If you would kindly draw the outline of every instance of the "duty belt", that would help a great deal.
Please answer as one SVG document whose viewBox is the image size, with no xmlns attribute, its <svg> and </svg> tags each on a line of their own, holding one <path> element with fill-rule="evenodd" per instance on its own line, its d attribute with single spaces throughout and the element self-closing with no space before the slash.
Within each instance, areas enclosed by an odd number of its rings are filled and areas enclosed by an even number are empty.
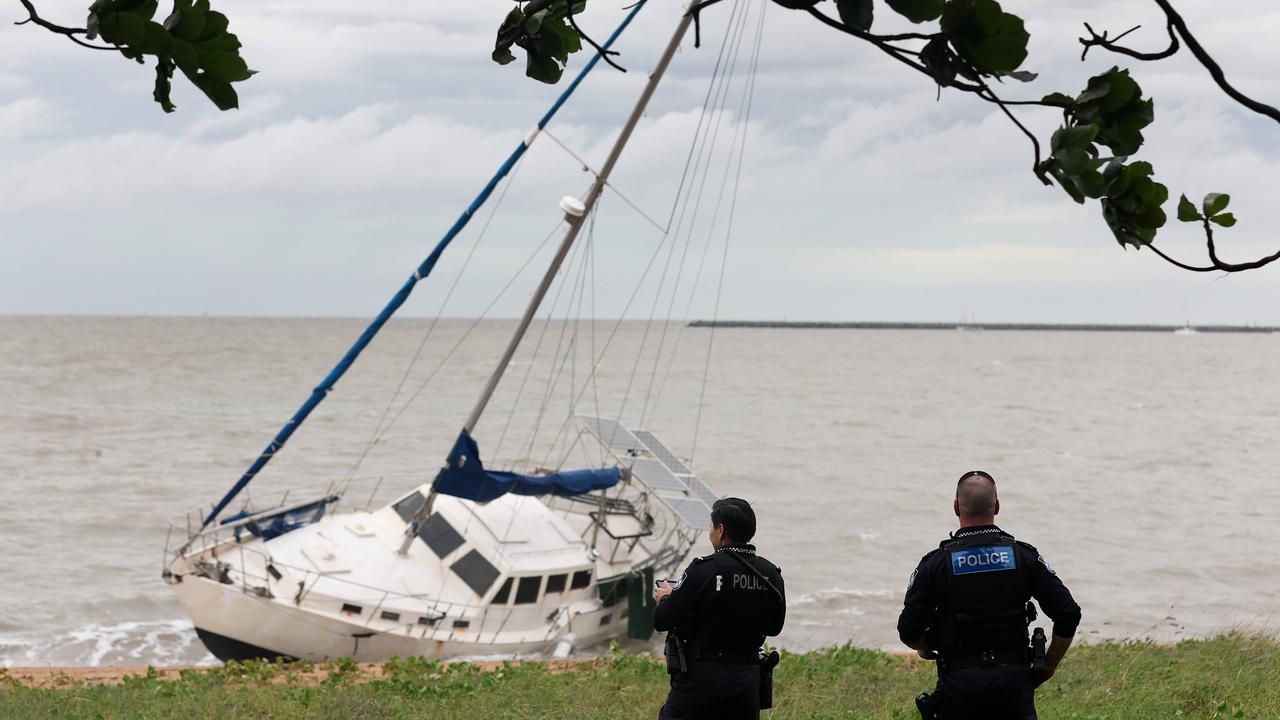
<svg viewBox="0 0 1280 720">
<path fill-rule="evenodd" d="M 956 670 L 981 666 L 1018 665 L 1024 665 L 1029 664 L 1030 660 L 1027 649 L 1007 649 L 1003 650 L 986 651 L 978 654 L 939 658 L 938 665 L 941 670 Z"/>
<path fill-rule="evenodd" d="M 738 650 L 691 646 L 686 651 L 688 661 L 694 662 L 709 662 L 729 664 L 753 664 L 759 662 L 759 650 Z"/>
</svg>

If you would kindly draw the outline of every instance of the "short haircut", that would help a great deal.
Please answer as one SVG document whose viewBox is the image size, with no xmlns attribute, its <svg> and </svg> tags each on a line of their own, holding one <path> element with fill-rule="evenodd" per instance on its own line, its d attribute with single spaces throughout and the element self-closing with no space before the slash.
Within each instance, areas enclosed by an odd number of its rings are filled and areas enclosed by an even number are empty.
<svg viewBox="0 0 1280 720">
<path fill-rule="evenodd" d="M 967 516 L 984 517 L 995 515 L 997 496 L 996 482 L 990 474 L 982 471 L 969 471 L 962 475 L 957 482 L 956 497 L 961 512 Z"/>
<path fill-rule="evenodd" d="M 711 511 L 711 521 L 713 525 L 723 525 L 725 533 L 731 541 L 742 543 L 747 543 L 754 537 L 756 530 L 756 516 L 749 503 L 743 499 L 730 497 L 717 500 L 713 505 Z"/>
</svg>

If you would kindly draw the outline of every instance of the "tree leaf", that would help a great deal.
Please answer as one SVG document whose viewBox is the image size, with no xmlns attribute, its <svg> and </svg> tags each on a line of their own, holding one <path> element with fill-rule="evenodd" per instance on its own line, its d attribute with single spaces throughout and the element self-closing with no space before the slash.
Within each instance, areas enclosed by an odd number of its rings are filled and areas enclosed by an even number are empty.
<svg viewBox="0 0 1280 720">
<path fill-rule="evenodd" d="M 205 13 L 197 7 L 189 7 L 181 10 L 179 19 L 170 30 L 171 34 L 176 38 L 190 42 L 198 40 L 203 30 L 205 19 Z"/>
<path fill-rule="evenodd" d="M 1038 78 L 1038 74 L 1033 72 L 1025 71 L 1015 71 L 1007 74 L 1006 76 L 1026 83 L 1032 82 Z"/>
<path fill-rule="evenodd" d="M 886 0 L 886 2 L 893 10 L 914 23 L 921 23 L 936 20 L 942 15 L 945 4 L 944 0 Z"/>
<path fill-rule="evenodd" d="M 974 65 L 980 72 L 990 75 L 1006 75 L 1016 70 L 1026 58 L 1029 36 L 1021 18 L 1003 11 L 996 0 L 950 0 L 945 6 L 941 18 L 941 28 L 961 57 Z"/>
<path fill-rule="evenodd" d="M 1076 103 L 1074 99 L 1060 92 L 1055 92 L 1041 98 L 1043 103 L 1050 105 L 1065 108 L 1070 108 Z"/>
<path fill-rule="evenodd" d="M 248 79 L 253 73 L 248 68 L 246 63 L 238 54 L 216 51 L 205 51 L 201 50 L 198 54 L 198 64 L 214 81 L 230 83 Z"/>
<path fill-rule="evenodd" d="M 836 0 L 838 13 L 843 24 L 864 32 L 869 31 L 872 25 L 874 9 L 872 0 Z"/>
<path fill-rule="evenodd" d="M 202 42 L 210 40 L 226 32 L 229 24 L 228 18 L 223 14 L 215 11 L 211 11 L 204 14 L 204 24 L 198 40 Z"/>
<path fill-rule="evenodd" d="M 1210 221 L 1223 227 L 1233 227 L 1237 221 L 1233 213 L 1221 213 L 1211 217 Z"/>
<path fill-rule="evenodd" d="M 942 87 L 949 86 L 954 80 L 957 74 L 957 67 L 954 56 L 945 37 L 934 37 L 922 49 L 920 57 L 923 64 L 937 83 Z"/>
<path fill-rule="evenodd" d="M 1208 193 L 1203 200 L 1202 206 L 1205 216 L 1211 217 L 1225 210 L 1229 203 L 1231 197 L 1227 194 L 1219 193 Z"/>
<path fill-rule="evenodd" d="M 159 23 L 150 21 L 145 24 L 143 40 L 134 47 L 137 51 L 159 56 L 169 56 L 172 51 L 172 38 L 169 32 Z"/>
<path fill-rule="evenodd" d="M 172 113 L 177 108 L 170 99 L 171 87 L 171 80 L 174 69 L 172 61 L 166 57 L 161 57 L 157 59 L 156 76 L 153 97 L 161 106 L 165 113 Z"/>
<path fill-rule="evenodd" d="M 1194 222 L 1202 220 L 1204 218 L 1184 193 L 1179 200 L 1177 219 L 1183 222 Z"/>
</svg>

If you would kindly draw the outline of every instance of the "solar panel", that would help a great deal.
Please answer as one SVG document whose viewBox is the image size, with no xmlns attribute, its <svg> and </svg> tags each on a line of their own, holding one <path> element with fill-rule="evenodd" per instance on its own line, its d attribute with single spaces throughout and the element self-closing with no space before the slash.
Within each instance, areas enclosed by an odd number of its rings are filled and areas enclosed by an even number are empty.
<svg viewBox="0 0 1280 720">
<path fill-rule="evenodd" d="M 578 416 L 596 436 L 604 444 L 610 449 L 631 452 L 645 450 L 645 446 L 627 429 L 620 424 L 609 419 L 586 416 Z"/>
<path fill-rule="evenodd" d="M 701 500 L 694 498 L 677 498 L 663 497 L 664 502 L 668 504 L 677 515 L 692 527 L 697 528 L 704 528 L 710 525 L 710 508 Z"/>
<path fill-rule="evenodd" d="M 657 460 L 645 458 L 638 458 L 633 461 L 632 466 L 633 471 L 645 485 L 656 490 L 686 491 L 687 487 L 686 482 L 674 474 L 664 464 Z"/>
<path fill-rule="evenodd" d="M 697 477 L 691 475 L 685 478 L 691 491 L 696 496 L 709 506 L 714 504 L 720 497 Z"/>
<path fill-rule="evenodd" d="M 648 449 L 667 467 L 674 473 L 683 474 L 691 474 L 692 470 L 688 467 L 650 431 L 635 431 L 634 434 L 640 441 Z"/>
</svg>

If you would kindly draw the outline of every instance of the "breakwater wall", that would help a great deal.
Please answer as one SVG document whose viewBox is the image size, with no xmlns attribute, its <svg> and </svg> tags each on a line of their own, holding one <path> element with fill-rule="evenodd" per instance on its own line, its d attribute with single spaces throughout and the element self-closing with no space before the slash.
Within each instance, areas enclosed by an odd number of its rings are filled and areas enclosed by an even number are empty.
<svg viewBox="0 0 1280 720">
<path fill-rule="evenodd" d="M 1042 323 L 982 323 L 870 322 L 766 321 L 742 321 L 728 320 L 718 321 L 696 320 L 689 323 L 688 327 L 711 328 L 829 329 L 838 330 L 855 329 L 876 330 L 1023 331 L 1099 332 L 1136 332 L 1171 333 L 1179 331 L 1199 333 L 1242 333 L 1263 334 L 1280 333 L 1280 326 L 1199 325 L 1190 326 L 1143 324 L 1064 324 Z"/>
</svg>

